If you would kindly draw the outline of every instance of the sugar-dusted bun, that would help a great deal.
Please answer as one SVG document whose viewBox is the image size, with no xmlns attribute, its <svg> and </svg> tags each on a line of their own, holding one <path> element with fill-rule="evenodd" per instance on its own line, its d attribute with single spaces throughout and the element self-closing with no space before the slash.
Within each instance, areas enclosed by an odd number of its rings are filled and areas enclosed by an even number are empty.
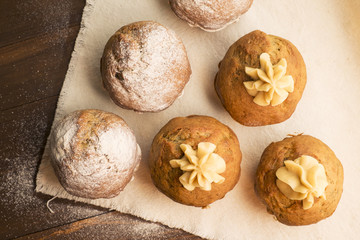
<svg viewBox="0 0 360 240">
<path fill-rule="evenodd" d="M 186 50 L 182 42 L 173 31 L 156 22 L 150 21 L 143 21 L 129 24 L 121 28 L 110 38 L 105 47 L 101 61 L 101 69 L 103 84 L 105 88 L 114 102 L 121 107 L 134 110 L 140 112 L 157 112 L 165 109 L 171 105 L 181 94 L 191 75 L 191 70 L 187 55 Z"/>
<path fill-rule="evenodd" d="M 78 110 L 67 115 L 54 126 L 50 139 L 51 161 L 58 179 L 66 191 L 75 196 L 94 199 L 99 198 L 109 198 L 117 196 L 124 188 L 132 178 L 139 164 L 141 157 L 141 151 L 136 141 L 134 134 L 123 119 L 115 114 L 98 110 Z"/>
<path fill-rule="evenodd" d="M 243 14 L 249 9 L 253 1 L 254 0 L 211 0 L 205 1 L 173 0 L 169 0 L 170 5 L 175 14 L 181 19 L 186 21 L 190 26 L 194 27 L 198 27 L 206 31 L 216 31 L 220 30 L 224 28 L 228 25 L 232 23 L 237 21 L 240 17 Z"/>
<path fill-rule="evenodd" d="M 290 118 L 302 96 L 307 80 L 305 63 L 298 49 L 289 41 L 280 37 L 269 35 L 261 31 L 257 30 L 247 34 L 239 39 L 230 47 L 225 56 L 219 65 L 219 70 L 215 79 L 215 89 L 225 109 L 229 112 L 233 119 L 242 124 L 248 126 L 260 126 L 279 123 L 284 121 Z M 275 72 L 285 69 L 286 71 L 284 75 L 278 74 L 274 74 L 274 76 L 282 76 L 279 80 L 292 78 L 291 84 L 285 86 L 282 81 L 278 81 L 276 86 L 271 82 L 271 88 L 267 93 L 265 90 L 259 91 L 256 97 L 250 94 L 244 84 L 255 83 L 256 86 L 260 81 L 253 79 L 246 71 L 250 69 L 267 69 L 262 64 L 261 59 L 266 59 L 266 55 L 268 56 Z M 288 94 L 284 101 L 275 105 L 272 103 L 264 106 L 255 102 L 259 94 L 270 94 L 271 90 L 276 89 L 275 92 L 279 91 L 278 86 L 283 86 L 280 90 L 282 94 L 286 88 L 289 92 L 285 91 L 285 95 Z M 264 82 L 257 87 L 264 89 L 268 83 Z"/>
<path fill-rule="evenodd" d="M 231 129 L 214 118 L 206 116 L 189 116 L 187 117 L 177 117 L 169 121 L 159 132 L 154 138 L 151 148 L 149 161 L 151 177 L 156 187 L 162 192 L 173 200 L 182 204 L 200 207 L 205 207 L 213 202 L 222 198 L 236 185 L 239 179 L 241 170 L 240 166 L 242 155 L 237 137 Z M 178 167 L 172 165 L 171 160 L 185 158 L 182 147 L 185 143 L 194 150 L 190 151 L 198 151 L 201 143 L 211 143 L 216 147 L 213 153 L 215 153 L 223 159 L 222 165 L 226 167 L 217 173 L 223 178 L 224 182 L 212 182 L 209 189 L 204 189 L 198 186 L 190 190 L 181 182 L 180 178 L 186 174 L 190 174 L 190 172 L 184 172 Z M 207 169 L 218 169 L 213 165 L 210 167 L 205 167 L 209 162 L 198 155 L 200 160 L 196 165 L 197 176 L 200 172 L 206 178 L 213 174 L 202 172 Z M 196 176 L 194 182 L 200 179 Z"/>
<path fill-rule="evenodd" d="M 272 214 L 282 223 L 288 225 L 304 225 L 313 224 L 330 216 L 333 214 L 340 200 L 343 190 L 343 186 L 344 174 L 342 165 L 332 150 L 324 143 L 318 139 L 308 135 L 300 135 L 286 138 L 281 141 L 271 143 L 264 151 L 257 169 L 255 184 L 255 191 L 267 208 L 267 211 Z M 290 160 L 294 161 L 302 156 L 310 156 L 323 166 L 328 185 L 326 187 L 324 191 L 324 197 L 314 197 L 314 203 L 310 208 L 304 209 L 303 200 L 292 200 L 282 193 L 277 184 L 277 170 L 284 167 L 285 161 Z M 315 185 L 311 187 L 315 188 L 310 191 L 318 191 Z M 311 179 L 311 176 L 305 175 L 307 180 Z M 312 192 L 307 194 L 314 194 Z"/>
</svg>

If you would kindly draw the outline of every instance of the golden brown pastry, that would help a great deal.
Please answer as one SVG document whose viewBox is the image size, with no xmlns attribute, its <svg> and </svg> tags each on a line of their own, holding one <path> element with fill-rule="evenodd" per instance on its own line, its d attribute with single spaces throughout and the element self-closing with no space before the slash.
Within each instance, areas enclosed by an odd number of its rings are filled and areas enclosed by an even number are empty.
<svg viewBox="0 0 360 240">
<path fill-rule="evenodd" d="M 112 113 L 96 110 L 80 110 L 71 113 L 55 124 L 50 139 L 51 161 L 59 181 L 66 191 L 75 196 L 94 199 L 99 198 L 109 198 L 117 196 L 124 188 L 132 178 L 139 164 L 141 157 L 141 151 L 136 141 L 134 134 L 122 118 Z"/>
<path fill-rule="evenodd" d="M 246 12 L 250 7 L 253 1 L 254 0 L 214 0 L 200 1 L 178 0 L 170 0 L 169 2 L 172 9 L 177 16 L 188 23 L 191 27 L 198 27 L 206 31 L 210 31 L 211 32 L 220 30 L 224 28 L 230 24 L 235 22 L 239 20 L 240 16 Z"/>
<path fill-rule="evenodd" d="M 163 127 L 155 137 L 152 144 L 150 154 L 150 170 L 152 179 L 156 187 L 166 195 L 175 201 L 183 204 L 200 207 L 205 207 L 215 201 L 224 197 L 227 192 L 234 188 L 240 177 L 240 166 L 242 155 L 237 137 L 231 129 L 214 118 L 206 116 L 191 116 L 187 117 L 178 117 L 171 120 Z"/>
<path fill-rule="evenodd" d="M 229 112 L 233 119 L 246 126 L 260 126 L 279 123 L 288 119 L 294 111 L 301 97 L 306 84 L 306 69 L 305 64 L 301 55 L 297 49 L 292 43 L 285 39 L 267 34 L 258 30 L 256 30 L 242 37 L 232 45 L 219 65 L 219 70 L 215 79 L 215 89 L 225 109 Z"/>
<path fill-rule="evenodd" d="M 255 186 L 255 190 L 257 194 L 266 206 L 269 213 L 273 214 L 282 223 L 288 225 L 304 225 L 313 224 L 332 215 L 336 208 L 341 197 L 343 189 L 343 169 L 342 165 L 333 152 L 328 146 L 321 141 L 311 136 L 305 135 L 291 136 L 281 141 L 272 143 L 267 147 L 263 153 L 256 173 Z"/>
<path fill-rule="evenodd" d="M 112 99 L 118 106 L 140 112 L 157 112 L 163 110 L 171 105 L 181 94 L 191 75 L 191 70 L 186 51 L 182 42 L 173 31 L 168 29 L 157 22 L 149 21 L 142 21 L 133 23 L 122 27 L 110 38 L 105 47 L 101 61 L 101 71 L 103 84 Z"/>
</svg>

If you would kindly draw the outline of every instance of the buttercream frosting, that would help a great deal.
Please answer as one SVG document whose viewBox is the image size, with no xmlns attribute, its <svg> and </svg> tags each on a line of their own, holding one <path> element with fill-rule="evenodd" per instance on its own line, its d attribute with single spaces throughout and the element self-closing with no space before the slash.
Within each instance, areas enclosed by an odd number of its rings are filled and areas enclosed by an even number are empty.
<svg viewBox="0 0 360 240">
<path fill-rule="evenodd" d="M 267 106 L 271 104 L 271 106 L 275 106 L 281 104 L 288 97 L 289 93 L 294 92 L 294 81 L 291 75 L 286 75 L 287 63 L 286 59 L 282 58 L 276 65 L 272 65 L 269 53 L 262 53 L 260 56 L 260 62 L 261 68 L 244 67 L 246 74 L 250 76 L 254 81 L 247 81 L 243 83 L 248 93 L 249 94 L 254 97 L 253 101 L 257 104 L 261 106 Z"/>
<path fill-rule="evenodd" d="M 180 147 L 184 153 L 184 156 L 180 159 L 176 159 L 170 160 L 170 164 L 172 168 L 180 168 L 184 172 L 179 179 L 184 188 L 191 191 L 198 187 L 203 190 L 207 191 L 211 191 L 211 183 L 220 183 L 224 182 L 225 178 L 219 174 L 223 173 L 226 168 L 226 164 L 223 158 L 214 152 L 216 145 L 212 143 L 208 142 L 199 142 L 197 150 L 192 149 L 191 145 L 185 144 L 181 144 Z"/>
<path fill-rule="evenodd" d="M 325 169 L 314 157 L 303 155 L 293 161 L 289 160 L 284 161 L 285 166 L 280 168 L 276 172 L 277 179 L 276 182 L 277 186 L 284 195 L 288 198 L 292 200 L 303 200 L 303 209 L 308 209 L 312 207 L 314 203 L 314 197 L 320 197 L 326 199 L 325 193 L 325 189 L 328 184 L 326 176 Z"/>
</svg>

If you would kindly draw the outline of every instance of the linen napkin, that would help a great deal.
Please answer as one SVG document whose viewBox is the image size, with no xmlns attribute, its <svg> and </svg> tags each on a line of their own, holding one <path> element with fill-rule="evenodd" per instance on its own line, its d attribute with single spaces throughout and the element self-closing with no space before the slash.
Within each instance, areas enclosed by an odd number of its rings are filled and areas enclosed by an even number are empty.
<svg viewBox="0 0 360 240">
<path fill-rule="evenodd" d="M 67 193 L 60 185 L 49 162 L 49 150 L 47 145 L 38 173 L 36 191 L 55 196 L 88 203 L 135 215 L 144 219 L 162 223 L 171 227 L 178 228 L 209 239 L 263 239 L 270 236 L 274 239 L 355 239 L 360 235 L 360 193 L 357 185 L 360 169 L 360 129 L 359 125 L 360 109 L 360 69 L 358 65 L 360 61 L 360 2 L 351 0 L 337 1 L 320 0 L 316 1 L 278 0 L 269 1 L 255 0 L 250 10 L 241 17 L 239 21 L 218 32 L 210 33 L 189 26 L 172 12 L 167 0 L 104 0 L 100 1 L 88 0 L 83 15 L 82 24 L 58 103 L 55 121 L 74 110 L 92 108 L 113 112 L 121 116 L 134 131 L 143 153 L 143 159 L 134 179 L 116 198 L 91 200 L 75 197 Z M 209 210 L 187 206 L 174 202 L 158 191 L 151 182 L 148 166 L 149 147 L 155 134 L 173 117 L 191 115 L 193 114 L 208 115 L 216 118 L 233 129 L 239 139 L 243 156 L 241 177 L 237 186 L 222 199 L 210 205 Z M 293 116 L 288 120 L 279 124 L 261 127 L 246 127 L 239 124 L 232 119 L 222 106 L 214 90 L 213 83 L 214 77 L 218 69 L 217 65 L 233 42 L 247 33 L 256 29 L 288 39 L 300 50 L 306 63 L 308 80 L 303 96 Z M 162 112 L 141 114 L 119 108 L 111 100 L 101 85 L 101 78 L 99 64 L 103 49 L 109 37 L 122 26 L 140 20 L 154 20 L 175 31 L 183 41 L 187 50 L 193 73 L 183 95 L 170 107 Z M 253 189 L 256 168 L 264 148 L 273 141 L 278 141 L 290 134 L 304 133 L 319 138 L 331 147 L 343 164 L 345 172 L 344 192 L 339 205 L 333 216 L 314 225 L 299 227 L 289 227 L 278 222 L 269 214 L 256 196 Z"/>
</svg>

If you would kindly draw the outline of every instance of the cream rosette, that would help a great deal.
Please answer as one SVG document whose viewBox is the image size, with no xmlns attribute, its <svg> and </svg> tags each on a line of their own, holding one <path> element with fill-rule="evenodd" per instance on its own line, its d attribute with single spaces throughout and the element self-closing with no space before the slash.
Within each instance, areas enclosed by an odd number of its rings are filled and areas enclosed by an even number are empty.
<svg viewBox="0 0 360 240">
<path fill-rule="evenodd" d="M 246 74 L 250 76 L 254 81 L 247 81 L 243 83 L 249 95 L 254 97 L 253 101 L 257 104 L 261 106 L 267 106 L 271 104 L 271 106 L 275 106 L 281 104 L 288 97 L 289 93 L 294 92 L 294 81 L 291 75 L 286 75 L 287 63 L 285 58 L 282 58 L 276 65 L 272 65 L 269 53 L 262 53 L 260 56 L 260 62 L 261 68 L 257 68 L 245 67 Z"/>
<path fill-rule="evenodd" d="M 280 168 L 276 171 L 276 175 L 278 179 L 276 181 L 276 185 L 284 195 L 288 198 L 292 200 L 303 200 L 303 209 L 308 209 L 312 207 L 314 203 L 314 197 L 321 197 L 326 199 L 325 193 L 325 189 L 328 184 L 326 176 L 325 169 L 316 159 L 310 156 L 303 155 L 293 161 L 289 160 L 284 161 L 285 166 Z"/>
<path fill-rule="evenodd" d="M 180 159 L 176 159 L 170 160 L 170 164 L 172 168 L 180 168 L 184 173 L 179 179 L 184 188 L 191 191 L 198 187 L 203 190 L 210 191 L 212 183 L 220 183 L 224 182 L 225 178 L 219 174 L 224 172 L 226 168 L 226 164 L 223 158 L 217 154 L 212 152 L 216 149 L 216 145 L 209 142 L 202 142 L 198 144 L 198 150 L 193 150 L 191 146 L 187 144 L 181 144 L 180 147 L 184 153 L 184 156 Z"/>
</svg>

